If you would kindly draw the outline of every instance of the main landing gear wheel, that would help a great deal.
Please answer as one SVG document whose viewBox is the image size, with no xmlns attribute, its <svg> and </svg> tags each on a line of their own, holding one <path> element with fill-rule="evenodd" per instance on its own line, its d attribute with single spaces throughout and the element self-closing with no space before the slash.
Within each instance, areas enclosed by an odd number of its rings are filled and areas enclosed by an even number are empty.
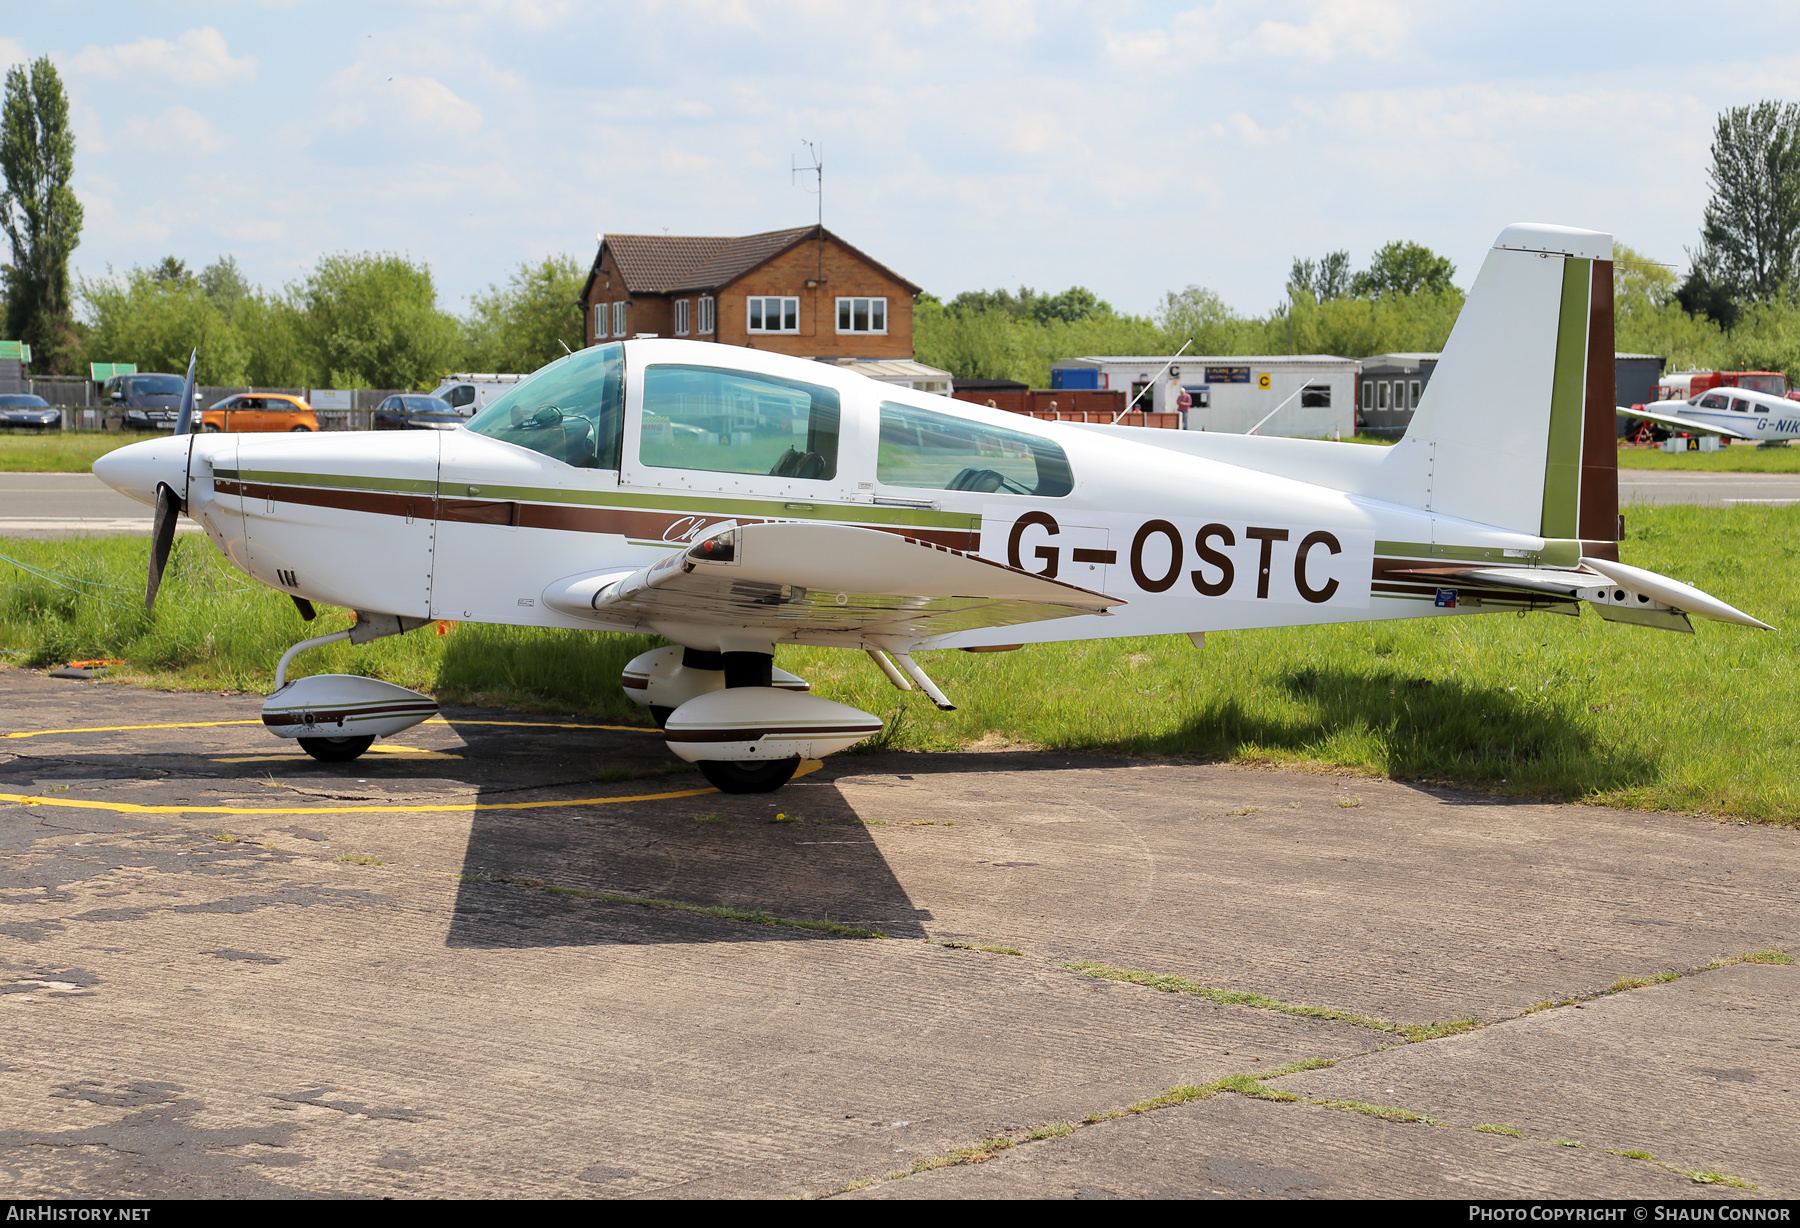
<svg viewBox="0 0 1800 1228">
<path fill-rule="evenodd" d="M 722 792 L 732 794 L 766 793 L 778 789 L 794 776 L 800 764 L 799 757 L 759 762 L 721 761 L 700 761 L 696 764 L 707 781 Z"/>
<path fill-rule="evenodd" d="M 673 713 L 675 708 L 653 704 L 649 706 L 649 711 L 657 728 L 661 729 L 666 728 L 668 720 Z"/>
<path fill-rule="evenodd" d="M 369 749 L 374 740 L 374 736 L 354 736 L 350 737 L 302 737 L 297 739 L 302 749 L 312 757 L 323 762 L 346 762 L 356 759 Z"/>
</svg>

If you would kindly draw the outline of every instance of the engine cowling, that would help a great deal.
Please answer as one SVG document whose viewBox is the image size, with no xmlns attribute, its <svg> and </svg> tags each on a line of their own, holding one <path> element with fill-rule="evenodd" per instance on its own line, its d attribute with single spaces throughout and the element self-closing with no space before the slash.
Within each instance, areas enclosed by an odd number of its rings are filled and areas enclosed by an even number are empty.
<svg viewBox="0 0 1800 1228">
<path fill-rule="evenodd" d="M 878 716 L 817 696 L 774 687 L 742 687 L 711 692 L 686 701 L 668 719 L 664 732 L 669 751 L 685 761 L 771 761 L 793 758 L 822 758 L 881 731 L 884 723 Z"/>
</svg>

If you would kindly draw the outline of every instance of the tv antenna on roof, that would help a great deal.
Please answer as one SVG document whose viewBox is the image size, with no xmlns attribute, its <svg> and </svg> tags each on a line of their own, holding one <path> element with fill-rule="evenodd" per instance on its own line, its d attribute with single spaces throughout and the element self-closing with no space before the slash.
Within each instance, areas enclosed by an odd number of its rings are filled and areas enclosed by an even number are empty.
<svg viewBox="0 0 1800 1228">
<path fill-rule="evenodd" d="M 800 183 L 798 176 L 804 173 L 813 175 L 814 187 L 806 190 L 818 196 L 818 225 L 822 231 L 822 196 L 823 164 L 821 150 L 811 141 L 804 140 L 800 142 L 809 150 L 809 162 L 803 165 L 794 160 L 791 165 L 791 184 Z"/>
</svg>

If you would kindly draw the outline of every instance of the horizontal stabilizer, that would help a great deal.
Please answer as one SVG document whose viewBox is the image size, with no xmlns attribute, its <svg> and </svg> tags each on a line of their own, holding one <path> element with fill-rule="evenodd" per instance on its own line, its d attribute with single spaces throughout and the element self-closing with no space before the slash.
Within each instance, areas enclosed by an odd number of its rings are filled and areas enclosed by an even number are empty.
<svg viewBox="0 0 1800 1228">
<path fill-rule="evenodd" d="M 1739 439 L 1747 439 L 1752 437 L 1727 427 L 1712 424 L 1696 419 L 1654 412 L 1644 409 L 1622 407 L 1616 407 L 1618 414 L 1655 423 L 1672 429 L 1691 433 L 1712 434 Z"/>
<path fill-rule="evenodd" d="M 1607 560 L 1582 558 L 1582 564 L 1622 586 L 1645 594 L 1674 608 L 1712 619 L 1769 630 L 1775 628 L 1689 585 L 1675 581 L 1646 570 Z"/>
</svg>

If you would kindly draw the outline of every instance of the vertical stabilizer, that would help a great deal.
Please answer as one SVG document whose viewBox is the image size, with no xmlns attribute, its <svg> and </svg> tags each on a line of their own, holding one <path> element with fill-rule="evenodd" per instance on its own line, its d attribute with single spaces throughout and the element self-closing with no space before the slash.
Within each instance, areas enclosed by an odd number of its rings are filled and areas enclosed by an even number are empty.
<svg viewBox="0 0 1800 1228">
<path fill-rule="evenodd" d="M 1404 439 L 1392 451 L 1393 497 L 1447 517 L 1475 521 L 1564 543 L 1555 555 L 1616 557 L 1617 494 L 1613 344 L 1612 238 L 1608 234 L 1548 225 L 1522 224 L 1506 228 L 1489 251 Z"/>
</svg>

